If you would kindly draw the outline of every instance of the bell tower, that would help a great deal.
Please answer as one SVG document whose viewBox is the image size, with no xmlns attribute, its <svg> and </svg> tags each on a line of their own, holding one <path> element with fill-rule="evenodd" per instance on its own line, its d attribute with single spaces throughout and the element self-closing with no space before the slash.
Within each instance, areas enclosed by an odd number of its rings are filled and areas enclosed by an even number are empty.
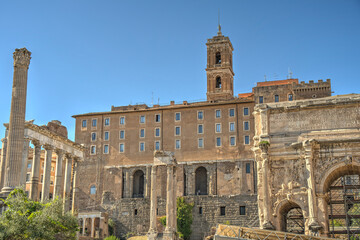
<svg viewBox="0 0 360 240">
<path fill-rule="evenodd" d="M 233 79 L 234 75 L 232 63 L 232 55 L 233 47 L 228 37 L 222 35 L 221 31 L 221 27 L 219 24 L 219 30 L 217 35 L 207 41 L 207 66 L 206 70 L 207 74 L 207 100 L 209 101 L 228 100 L 233 99 Z"/>
</svg>

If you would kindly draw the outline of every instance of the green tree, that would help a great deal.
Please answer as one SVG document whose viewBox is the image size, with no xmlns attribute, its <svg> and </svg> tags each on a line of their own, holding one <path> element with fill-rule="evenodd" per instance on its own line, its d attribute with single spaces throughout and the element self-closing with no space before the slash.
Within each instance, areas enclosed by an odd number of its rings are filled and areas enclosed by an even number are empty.
<svg viewBox="0 0 360 240">
<path fill-rule="evenodd" d="M 76 239 L 76 233 L 78 230 L 77 218 L 73 216 L 70 212 L 63 214 L 62 203 L 58 198 L 52 201 L 45 203 L 40 203 L 29 199 L 26 195 L 23 189 L 15 189 L 10 194 L 6 200 L 3 200 L 8 209 L 0 216 L 0 240 L 18 240 L 22 239 L 37 240 L 60 240 L 67 240 Z"/>
<path fill-rule="evenodd" d="M 177 200 L 177 229 L 179 233 L 179 237 L 184 239 L 185 240 L 191 239 L 190 238 L 191 232 L 191 225 L 193 221 L 192 210 L 195 204 L 191 203 L 186 203 L 185 199 L 183 197 L 179 197 Z"/>
</svg>

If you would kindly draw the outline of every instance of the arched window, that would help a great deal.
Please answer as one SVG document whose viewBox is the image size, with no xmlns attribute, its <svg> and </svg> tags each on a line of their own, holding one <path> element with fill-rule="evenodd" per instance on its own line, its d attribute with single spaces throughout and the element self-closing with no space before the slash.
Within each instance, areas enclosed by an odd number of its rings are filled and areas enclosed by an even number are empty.
<svg viewBox="0 0 360 240">
<path fill-rule="evenodd" d="M 275 95 L 274 98 L 275 98 L 275 102 L 279 102 L 279 95 Z"/>
<path fill-rule="evenodd" d="M 93 184 L 90 188 L 90 194 L 92 195 L 96 194 L 96 186 L 94 185 Z"/>
<path fill-rule="evenodd" d="M 207 195 L 207 171 L 204 167 L 200 167 L 196 169 L 195 174 L 195 195 Z"/>
<path fill-rule="evenodd" d="M 216 80 L 216 88 L 222 89 L 221 88 L 222 84 L 221 83 L 221 77 L 217 77 Z"/>
<path fill-rule="evenodd" d="M 134 173 L 133 178 L 133 197 L 136 198 L 143 198 L 144 196 L 144 174 L 142 170 L 138 170 Z"/>
<path fill-rule="evenodd" d="M 304 234 L 305 230 L 305 224 L 304 217 L 302 211 L 302 209 L 297 204 L 292 202 L 288 202 L 288 203 L 284 205 L 280 212 L 281 224 L 280 222 L 281 231 L 295 233 L 300 234 Z"/>
<path fill-rule="evenodd" d="M 216 59 L 215 64 L 221 64 L 221 56 L 220 52 L 217 52 L 216 55 Z"/>
</svg>

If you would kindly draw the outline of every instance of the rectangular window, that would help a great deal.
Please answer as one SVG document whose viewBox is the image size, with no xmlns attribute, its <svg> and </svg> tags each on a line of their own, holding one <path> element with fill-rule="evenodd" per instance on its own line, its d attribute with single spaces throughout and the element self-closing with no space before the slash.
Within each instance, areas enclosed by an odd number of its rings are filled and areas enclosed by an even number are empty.
<svg viewBox="0 0 360 240">
<path fill-rule="evenodd" d="M 244 206 L 240 206 L 240 215 L 246 215 L 246 207 Z"/>
<path fill-rule="evenodd" d="M 175 129 L 175 136 L 180 136 L 181 132 L 181 128 L 178 126 L 176 126 Z"/>
<path fill-rule="evenodd" d="M 94 132 L 92 133 L 91 134 L 91 141 L 96 141 L 96 133 Z"/>
<path fill-rule="evenodd" d="M 234 117 L 235 115 L 235 109 L 229 109 L 229 117 Z"/>
<path fill-rule="evenodd" d="M 250 144 L 250 137 L 249 136 L 245 136 L 244 139 L 245 144 L 248 145 Z"/>
<path fill-rule="evenodd" d="M 110 118 L 105 118 L 104 126 L 105 124 L 105 126 L 109 126 L 110 124 Z"/>
<path fill-rule="evenodd" d="M 221 139 L 222 138 L 218 137 L 216 139 L 216 146 L 219 147 L 221 146 Z"/>
<path fill-rule="evenodd" d="M 279 95 L 275 95 L 274 98 L 275 102 L 279 102 Z"/>
<path fill-rule="evenodd" d="M 121 136 L 118 138 L 122 139 L 125 139 L 125 130 L 120 130 L 119 136 Z"/>
<path fill-rule="evenodd" d="M 215 113 L 216 118 L 221 118 L 221 110 L 216 110 Z"/>
<path fill-rule="evenodd" d="M 160 137 L 160 128 L 155 128 L 155 137 Z"/>
<path fill-rule="evenodd" d="M 122 142 L 119 146 L 119 152 L 122 153 L 124 152 L 124 145 Z"/>
<path fill-rule="evenodd" d="M 235 130 L 235 123 L 234 122 L 230 122 L 229 125 L 229 130 L 230 132 L 234 132 Z"/>
<path fill-rule="evenodd" d="M 156 141 L 155 144 L 155 150 L 160 150 L 160 141 Z"/>
<path fill-rule="evenodd" d="M 198 111 L 198 117 L 197 115 L 198 120 L 203 120 L 203 111 Z"/>
<path fill-rule="evenodd" d="M 243 115 L 246 116 L 250 115 L 249 114 L 249 108 L 245 108 L 243 109 L 244 113 Z"/>
<path fill-rule="evenodd" d="M 107 131 L 105 132 L 104 133 L 104 140 L 107 141 L 109 140 L 109 132 Z"/>
<path fill-rule="evenodd" d="M 140 152 L 146 151 L 145 150 L 145 143 L 144 142 L 140 142 L 139 147 Z"/>
<path fill-rule="evenodd" d="M 43 183 L 43 175 L 41 175 L 41 179 L 40 182 Z"/>
<path fill-rule="evenodd" d="M 145 129 L 140 129 L 140 138 L 144 138 L 145 136 Z"/>
<path fill-rule="evenodd" d="M 109 152 L 109 145 L 104 145 L 104 154 L 108 154 Z"/>
<path fill-rule="evenodd" d="M 90 154 L 93 155 L 97 154 L 96 153 L 96 146 L 92 145 L 94 146 L 91 146 L 90 150 Z"/>
<path fill-rule="evenodd" d="M 220 216 L 225 216 L 225 206 L 221 206 L 223 207 L 220 207 Z"/>
<path fill-rule="evenodd" d="M 145 123 L 146 119 L 145 120 L 145 116 L 140 116 L 140 123 Z"/>
<path fill-rule="evenodd" d="M 249 123 L 250 122 L 246 121 L 244 123 L 244 130 L 247 131 L 249 130 Z"/>
<path fill-rule="evenodd" d="M 97 127 L 97 119 L 92 119 L 92 127 Z"/>
<path fill-rule="evenodd" d="M 32 165 L 32 163 L 30 161 L 27 166 L 28 169 L 30 169 Z"/>
<path fill-rule="evenodd" d="M 203 132 L 203 124 L 199 124 L 198 127 L 198 134 L 202 134 Z"/>
<path fill-rule="evenodd" d="M 135 217 L 138 213 L 138 210 L 136 208 L 134 211 L 134 212 Z"/>
<path fill-rule="evenodd" d="M 216 125 L 216 133 L 221 133 L 221 125 L 222 124 L 218 123 Z"/>
<path fill-rule="evenodd" d="M 120 125 L 125 125 L 125 117 L 123 116 L 121 117 L 120 118 Z"/>
<path fill-rule="evenodd" d="M 235 146 L 236 144 L 236 139 L 233 135 L 231 138 L 230 136 L 230 146 Z"/>
<path fill-rule="evenodd" d="M 178 112 L 176 113 L 175 114 L 175 121 L 180 121 L 181 119 L 181 114 L 182 113 Z"/>
<path fill-rule="evenodd" d="M 293 101 L 293 96 L 294 95 L 290 94 L 288 96 L 288 101 Z"/>
<path fill-rule="evenodd" d="M 263 103 L 263 96 L 259 96 L 259 103 Z"/>
<path fill-rule="evenodd" d="M 155 114 L 155 122 L 160 122 L 161 120 L 160 114 Z"/>
<path fill-rule="evenodd" d="M 199 207 L 199 214 L 202 215 L 203 211 L 202 207 Z"/>
<path fill-rule="evenodd" d="M 86 128 L 87 126 L 87 120 L 82 120 L 82 128 Z"/>
<path fill-rule="evenodd" d="M 181 141 L 180 140 L 176 140 L 175 143 L 175 147 L 176 149 L 180 149 L 181 147 Z"/>
<path fill-rule="evenodd" d="M 203 138 L 199 138 L 198 141 L 198 148 L 203 148 L 204 146 L 203 142 Z"/>
<path fill-rule="evenodd" d="M 246 173 L 251 173 L 250 164 L 251 163 L 246 163 Z"/>
<path fill-rule="evenodd" d="M 30 180 L 30 178 L 31 174 L 29 173 L 27 173 L 26 178 L 26 182 L 29 182 Z"/>
</svg>

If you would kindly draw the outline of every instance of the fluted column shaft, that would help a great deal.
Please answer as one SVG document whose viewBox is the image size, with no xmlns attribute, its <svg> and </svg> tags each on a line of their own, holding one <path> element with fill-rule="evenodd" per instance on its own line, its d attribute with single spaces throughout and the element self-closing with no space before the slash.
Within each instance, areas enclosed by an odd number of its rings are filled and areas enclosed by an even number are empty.
<svg viewBox="0 0 360 240">
<path fill-rule="evenodd" d="M 76 199 L 78 190 L 77 185 L 77 176 L 78 164 L 79 164 L 76 160 L 74 164 L 74 170 L 73 168 L 74 173 L 73 178 L 73 187 L 72 204 L 72 213 L 74 214 L 76 212 L 77 208 Z"/>
<path fill-rule="evenodd" d="M 32 142 L 34 146 L 33 156 L 32 165 L 31 179 L 30 182 L 30 192 L 29 196 L 31 200 L 37 201 L 39 196 L 38 195 L 39 173 L 40 175 L 40 162 L 41 146 L 39 142 L 37 141 L 32 141 Z"/>
<path fill-rule="evenodd" d="M 50 186 L 51 174 L 51 165 L 53 148 L 49 146 L 45 146 L 45 160 L 43 178 L 42 188 L 42 192 L 41 201 L 43 202 L 49 199 Z"/>
<path fill-rule="evenodd" d="M 70 203 L 70 196 L 71 178 L 71 174 L 72 160 L 71 156 L 67 155 L 66 156 L 65 174 L 64 185 L 64 193 L 63 200 L 64 212 L 65 212 L 69 211 Z"/>
<path fill-rule="evenodd" d="M 150 196 L 151 200 L 150 209 L 150 224 L 149 233 L 156 233 L 157 231 L 157 225 L 156 227 L 157 222 L 156 218 L 157 208 L 157 201 L 156 184 L 157 166 L 152 166 L 151 173 L 151 187 Z"/>
<path fill-rule="evenodd" d="M 57 153 L 56 159 L 56 163 L 54 187 L 54 197 L 58 196 L 61 197 L 61 193 L 62 177 L 62 164 L 64 155 L 63 151 L 59 150 L 56 150 L 56 155 Z"/>
<path fill-rule="evenodd" d="M 6 160 L 6 169 L 4 185 L 2 192 L 10 192 L 17 186 L 20 184 L 20 176 L 22 162 L 24 142 L 24 130 L 25 118 L 26 102 L 27 82 L 28 68 L 30 63 L 31 53 L 24 48 L 22 49 L 16 49 L 14 53 L 14 69 L 12 95 L 11 107 L 9 125 L 9 130 L 7 151 Z"/>
<path fill-rule="evenodd" d="M 30 139 L 26 138 L 24 140 L 24 145 L 22 159 L 21 173 L 20 182 L 20 186 L 25 186 L 26 184 L 27 166 L 29 150 L 29 147 Z"/>
<path fill-rule="evenodd" d="M 3 138 L 2 140 L 1 138 L 2 143 L 2 147 L 0 167 L 0 188 L 1 190 L 4 184 L 4 178 L 6 170 L 6 160 L 7 142 L 7 138 Z"/>
<path fill-rule="evenodd" d="M 167 166 L 167 189 L 166 208 L 166 227 L 165 232 L 173 232 L 174 230 L 173 218 L 174 200 L 174 188 L 173 184 L 174 180 L 173 178 L 174 168 L 172 165 L 168 165 L 170 166 Z"/>
</svg>

